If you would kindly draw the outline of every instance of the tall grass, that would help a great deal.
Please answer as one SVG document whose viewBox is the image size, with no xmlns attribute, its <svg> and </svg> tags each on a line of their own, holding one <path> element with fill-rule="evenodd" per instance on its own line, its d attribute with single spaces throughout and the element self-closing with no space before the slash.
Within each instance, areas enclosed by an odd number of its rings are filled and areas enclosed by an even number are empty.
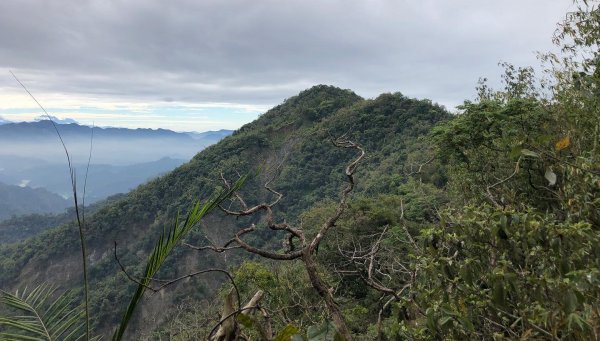
<svg viewBox="0 0 600 341">
<path fill-rule="evenodd" d="M 46 117 L 51 123 L 63 148 L 67 160 L 73 197 L 80 242 L 83 271 L 83 278 L 85 302 L 84 304 L 85 310 L 85 330 L 86 340 L 90 340 L 91 331 L 90 326 L 89 297 L 89 286 L 88 273 L 87 254 L 84 229 L 85 229 L 85 220 L 84 207 L 82 207 L 80 213 L 80 207 L 78 199 L 77 182 L 76 170 L 72 162 L 70 154 L 57 125 L 47 111 L 28 89 L 16 76 L 12 71 L 9 71 L 14 78 L 29 95 L 42 111 Z M 92 129 L 88 161 L 86 168 L 82 201 L 84 206 L 85 200 L 85 189 L 87 182 L 89 167 L 91 160 L 93 141 L 93 127 Z"/>
</svg>

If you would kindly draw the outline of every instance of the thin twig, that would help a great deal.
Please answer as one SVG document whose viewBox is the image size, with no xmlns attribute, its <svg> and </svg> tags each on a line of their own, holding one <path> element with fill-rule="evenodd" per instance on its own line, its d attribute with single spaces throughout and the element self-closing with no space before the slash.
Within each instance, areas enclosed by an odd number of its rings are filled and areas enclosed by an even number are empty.
<svg viewBox="0 0 600 341">
<path fill-rule="evenodd" d="M 520 156 L 517 161 L 516 161 L 514 170 L 512 174 L 511 173 L 508 177 L 499 180 L 493 184 L 486 187 L 486 191 L 491 202 L 497 207 L 501 207 L 501 205 L 495 200 L 493 195 L 491 191 L 491 189 L 511 179 L 519 172 L 520 166 L 520 162 L 522 158 L 522 156 Z"/>
<path fill-rule="evenodd" d="M 89 152 L 84 181 L 83 193 L 82 204 L 82 219 L 84 227 L 85 227 L 85 203 L 87 184 L 88 177 L 90 164 L 91 164 L 91 160 L 93 147 L 94 133 L 94 129 L 95 127 L 93 122 L 92 125 L 91 130 L 90 143 Z"/>
<path fill-rule="evenodd" d="M 182 280 L 194 277 L 201 274 L 213 272 L 219 272 L 224 274 L 227 276 L 235 290 L 238 306 L 238 308 L 241 307 L 240 296 L 239 290 L 234 280 L 232 275 L 228 271 L 221 269 L 217 268 L 213 268 L 201 270 L 178 277 L 174 279 L 167 280 L 154 278 L 141 278 L 144 280 L 148 279 L 152 281 L 165 283 L 160 286 L 156 288 L 149 285 L 143 283 L 142 280 L 138 280 L 127 272 L 124 266 L 121 262 L 117 254 L 117 244 L 115 241 L 114 250 L 114 255 L 115 259 L 119 266 L 121 270 L 126 276 L 129 280 L 137 284 L 142 286 L 151 291 L 156 293 L 160 291 L 168 286 L 172 285 Z"/>
<path fill-rule="evenodd" d="M 405 173 L 405 176 L 408 177 L 416 174 L 420 174 L 422 171 L 423 167 L 427 165 L 432 162 L 435 158 L 436 157 L 432 157 L 426 161 L 425 162 L 418 165 L 418 169 L 415 171 L 413 171 L 413 168 L 414 164 L 410 164 L 410 171 L 409 173 Z"/>
</svg>

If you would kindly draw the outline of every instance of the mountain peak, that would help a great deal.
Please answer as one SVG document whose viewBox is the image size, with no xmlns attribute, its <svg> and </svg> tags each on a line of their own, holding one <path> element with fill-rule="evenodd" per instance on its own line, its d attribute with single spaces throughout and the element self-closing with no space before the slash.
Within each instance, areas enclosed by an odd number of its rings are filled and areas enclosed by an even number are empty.
<svg viewBox="0 0 600 341">
<path fill-rule="evenodd" d="M 331 85 L 318 84 L 300 92 L 296 97 L 300 99 L 316 95 L 341 96 L 348 95 L 352 95 L 360 98 L 360 96 L 356 95 L 352 90 L 348 89 L 344 89 Z"/>
<path fill-rule="evenodd" d="M 307 124 L 313 124 L 334 113 L 344 107 L 348 107 L 364 99 L 351 91 L 328 85 L 317 85 L 301 92 L 297 95 L 287 99 L 281 104 L 273 108 L 268 111 L 258 119 L 240 128 L 237 132 L 241 132 L 251 130 L 260 127 L 270 126 L 272 128 L 290 127 L 291 126 L 300 127 Z"/>
<path fill-rule="evenodd" d="M 61 119 L 55 116 L 43 115 L 36 117 L 34 120 L 38 122 L 41 121 L 50 121 L 50 120 L 57 124 L 79 124 L 76 120 L 69 118 Z"/>
</svg>

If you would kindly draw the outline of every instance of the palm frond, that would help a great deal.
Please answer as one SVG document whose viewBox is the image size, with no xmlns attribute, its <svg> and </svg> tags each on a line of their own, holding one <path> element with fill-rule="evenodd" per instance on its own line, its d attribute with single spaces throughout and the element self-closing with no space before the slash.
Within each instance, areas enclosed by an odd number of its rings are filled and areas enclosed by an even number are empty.
<svg viewBox="0 0 600 341">
<path fill-rule="evenodd" d="M 75 299 L 69 297 L 68 292 L 57 296 L 55 287 L 43 284 L 30 290 L 26 288 L 20 292 L 18 291 L 14 294 L 0 290 L 0 304 L 17 311 L 13 316 L 0 316 L 0 340 L 11 340 L 15 341 L 28 340 L 42 340 L 46 341 L 61 340 L 75 340 L 85 335 L 85 323 L 82 305 L 74 305 Z"/>
<path fill-rule="evenodd" d="M 135 309 L 147 288 L 150 284 L 153 278 L 174 248 L 198 223 L 201 219 L 234 193 L 242 186 L 246 179 L 244 175 L 232 186 L 228 189 L 221 192 L 205 203 L 197 202 L 187 215 L 185 221 L 181 222 L 178 214 L 172 227 L 168 230 L 163 230 L 148 259 L 143 275 L 122 319 L 118 328 L 115 332 L 112 339 L 114 341 L 120 341 L 122 338 Z"/>
</svg>

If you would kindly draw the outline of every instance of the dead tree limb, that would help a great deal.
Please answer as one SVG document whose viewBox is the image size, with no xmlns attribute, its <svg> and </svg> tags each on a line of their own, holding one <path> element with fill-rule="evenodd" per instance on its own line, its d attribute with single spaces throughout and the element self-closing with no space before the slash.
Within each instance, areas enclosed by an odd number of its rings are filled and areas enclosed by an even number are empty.
<svg viewBox="0 0 600 341">
<path fill-rule="evenodd" d="M 407 177 L 418 174 L 421 174 L 423 167 L 427 165 L 432 162 L 435 158 L 436 157 L 432 157 L 422 163 L 418 164 L 411 163 L 410 165 L 410 169 L 408 172 L 404 171 L 404 174 Z M 404 166 L 403 169 L 404 170 Z"/>
<path fill-rule="evenodd" d="M 209 340 L 214 341 L 237 340 L 241 333 L 237 324 L 236 317 L 239 313 L 248 316 L 254 313 L 254 311 L 261 311 L 266 322 L 266 326 L 264 328 L 257 326 L 261 335 L 264 340 L 272 340 L 272 330 L 268 313 L 258 305 L 264 296 L 264 292 L 260 289 L 245 306 L 234 311 L 232 301 L 232 292 L 230 292 L 226 298 L 221 319 L 212 329 L 208 336 Z"/>
<path fill-rule="evenodd" d="M 491 191 L 494 187 L 498 186 L 510 180 L 511 179 L 519 172 L 520 168 L 520 162 L 522 158 L 522 157 L 523 156 L 519 157 L 515 164 L 515 167 L 513 172 L 508 176 L 506 178 L 500 179 L 496 182 L 490 185 L 486 186 L 486 194 L 488 198 L 496 207 L 501 208 L 502 206 L 495 200 L 494 196 Z"/>
<path fill-rule="evenodd" d="M 167 280 L 163 279 L 154 278 L 150 278 L 150 283 L 155 282 L 163 283 L 160 286 L 156 287 L 151 286 L 143 283 L 143 280 L 148 279 L 148 278 L 143 277 L 139 279 L 130 274 L 126 271 L 125 267 L 120 260 L 117 253 L 117 244 L 115 241 L 114 246 L 114 257 L 121 270 L 129 280 L 139 285 L 143 286 L 147 289 L 155 293 L 160 291 L 167 287 L 176 283 L 180 281 L 194 277 L 202 274 L 216 272 L 222 273 L 226 275 L 231 283 L 234 291 L 236 295 L 238 307 L 239 309 L 240 303 L 240 295 L 239 290 L 234 280 L 232 275 L 227 271 L 223 269 L 215 268 L 211 268 L 189 273 L 185 275 L 172 279 Z"/>
<path fill-rule="evenodd" d="M 382 294 L 381 298 L 384 302 L 379 312 L 377 322 L 377 340 L 381 340 L 382 334 L 383 313 L 394 302 L 398 302 L 407 297 L 405 292 L 413 286 L 416 280 L 418 268 L 414 269 L 395 259 L 398 251 L 398 244 L 403 243 L 407 244 L 406 248 L 413 248 L 417 253 L 421 251 L 409 232 L 404 220 L 404 209 L 402 200 L 400 205 L 402 228 L 406 235 L 402 238 L 398 238 L 391 250 L 385 241 L 390 239 L 390 226 L 384 226 L 381 232 L 357 236 L 352 238 L 349 242 L 350 248 L 345 250 L 338 242 L 337 251 L 347 261 L 338 263 L 334 271 L 341 276 L 357 276 L 369 287 Z"/>
<path fill-rule="evenodd" d="M 338 148 L 355 150 L 358 154 L 346 166 L 344 172 L 348 181 L 346 186 L 341 190 L 336 210 L 318 229 L 314 237 L 308 238 L 302 225 L 296 227 L 286 222 L 275 222 L 273 208 L 283 199 L 283 194 L 275 190 L 271 185 L 282 163 L 278 165 L 275 172 L 264 184 L 263 188 L 275 197 L 269 202 L 264 202 L 250 207 L 238 192 L 234 194 L 234 199 L 239 203 L 240 209 L 236 210 L 222 206 L 218 206 L 225 214 L 237 217 L 264 214 L 268 229 L 286 232 L 287 250 L 279 252 L 257 248 L 244 241 L 243 236 L 255 231 L 257 227 L 253 224 L 240 230 L 226 243 L 222 246 L 197 246 L 187 245 L 191 248 L 200 251 L 207 250 L 217 252 L 223 252 L 235 248 L 240 248 L 248 252 L 259 255 L 265 258 L 284 261 L 298 259 L 302 261 L 312 286 L 322 298 L 337 330 L 347 341 L 352 341 L 352 336 L 341 311 L 333 296 L 333 290 L 322 277 L 318 270 L 318 264 L 315 258 L 315 252 L 329 231 L 334 228 L 347 207 L 348 198 L 355 186 L 354 174 L 358 166 L 365 156 L 363 147 L 343 137 L 331 140 L 332 144 Z M 230 189 L 230 183 L 221 173 L 221 180 L 224 186 Z M 297 245 L 293 242 L 297 240 Z"/>
</svg>

